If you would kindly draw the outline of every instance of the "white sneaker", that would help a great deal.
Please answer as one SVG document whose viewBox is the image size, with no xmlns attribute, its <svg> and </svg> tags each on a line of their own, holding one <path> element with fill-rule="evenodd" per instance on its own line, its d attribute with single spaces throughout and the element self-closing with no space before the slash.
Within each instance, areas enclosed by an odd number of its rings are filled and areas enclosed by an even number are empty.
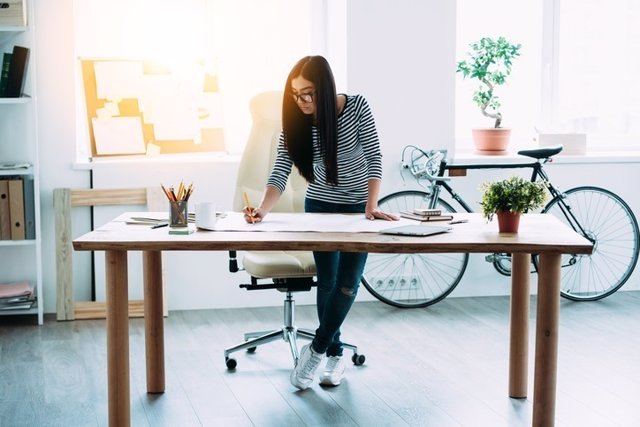
<svg viewBox="0 0 640 427">
<path fill-rule="evenodd" d="M 323 354 L 315 352 L 310 343 L 302 347 L 298 361 L 298 362 L 294 369 L 290 375 L 290 383 L 301 390 L 307 389 L 313 380 L 316 371 L 322 359 Z"/>
<path fill-rule="evenodd" d="M 331 356 L 327 358 L 327 363 L 324 370 L 320 376 L 320 384 L 325 385 L 331 386 L 335 386 L 339 385 L 344 377 L 345 369 L 345 364 L 344 360 L 342 356 Z"/>
</svg>

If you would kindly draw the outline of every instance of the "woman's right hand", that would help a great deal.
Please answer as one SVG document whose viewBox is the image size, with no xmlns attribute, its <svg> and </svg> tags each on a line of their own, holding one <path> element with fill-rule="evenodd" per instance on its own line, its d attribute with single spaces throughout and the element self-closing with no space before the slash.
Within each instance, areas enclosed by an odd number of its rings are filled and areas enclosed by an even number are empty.
<svg viewBox="0 0 640 427">
<path fill-rule="evenodd" d="M 244 218 L 247 223 L 258 223 L 262 221 L 267 214 L 267 212 L 260 208 L 253 208 L 245 206 L 243 209 Z"/>
</svg>

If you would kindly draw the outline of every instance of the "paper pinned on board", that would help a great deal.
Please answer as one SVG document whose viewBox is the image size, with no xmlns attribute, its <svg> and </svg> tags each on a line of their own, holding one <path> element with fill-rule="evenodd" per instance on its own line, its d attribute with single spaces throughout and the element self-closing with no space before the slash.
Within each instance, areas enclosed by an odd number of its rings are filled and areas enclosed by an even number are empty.
<svg viewBox="0 0 640 427">
<path fill-rule="evenodd" d="M 101 155 L 132 154 L 144 154 L 146 151 L 141 121 L 140 117 L 111 117 L 109 118 L 93 118 L 92 121 L 96 147 L 96 154 Z"/>
</svg>

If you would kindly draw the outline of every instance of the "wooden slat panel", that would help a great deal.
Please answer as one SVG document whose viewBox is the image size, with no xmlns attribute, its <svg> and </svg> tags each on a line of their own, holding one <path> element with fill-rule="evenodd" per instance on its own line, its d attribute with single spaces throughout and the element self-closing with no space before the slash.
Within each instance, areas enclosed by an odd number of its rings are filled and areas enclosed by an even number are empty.
<svg viewBox="0 0 640 427">
<path fill-rule="evenodd" d="M 75 302 L 75 320 L 104 319 L 106 316 L 106 302 L 83 301 L 85 302 Z M 129 317 L 136 318 L 144 317 L 144 300 L 129 300 Z"/>
<path fill-rule="evenodd" d="M 159 187 L 151 187 L 149 188 L 123 189 L 78 189 L 60 188 L 54 189 L 53 200 L 55 217 L 56 277 L 56 312 L 58 321 L 65 320 L 105 318 L 106 310 L 104 302 L 73 302 L 73 275 L 72 261 L 73 257 L 71 213 L 73 207 L 90 206 L 121 205 L 149 205 L 148 200 L 157 209 L 165 201 Z M 144 317 L 144 311 L 143 300 L 129 302 L 129 317 Z M 167 301 L 163 297 L 163 307 L 164 317 L 168 315 Z"/>
<path fill-rule="evenodd" d="M 147 201 L 147 190 L 143 188 L 137 189 L 77 189 L 71 190 L 71 207 L 84 206 L 122 205 L 135 205 L 137 204 L 146 205 Z"/>
<path fill-rule="evenodd" d="M 72 258 L 73 252 L 71 230 L 71 189 L 60 188 L 53 191 L 53 199 L 55 218 L 55 237 L 56 259 L 56 304 L 57 320 L 74 320 L 74 315 L 73 305 Z"/>
</svg>

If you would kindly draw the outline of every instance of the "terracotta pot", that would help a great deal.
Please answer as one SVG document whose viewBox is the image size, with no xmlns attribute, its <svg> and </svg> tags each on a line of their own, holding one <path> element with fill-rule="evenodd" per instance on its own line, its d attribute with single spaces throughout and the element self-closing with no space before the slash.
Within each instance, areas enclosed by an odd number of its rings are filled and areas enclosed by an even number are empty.
<svg viewBox="0 0 640 427">
<path fill-rule="evenodd" d="M 499 232 L 504 233 L 518 233 L 519 224 L 521 213 L 519 212 L 506 212 L 500 211 L 495 213 L 498 220 L 498 224 Z"/>
<path fill-rule="evenodd" d="M 485 128 L 483 129 L 472 129 L 472 134 L 474 143 L 477 150 L 478 151 L 483 154 L 505 154 L 508 145 L 511 132 L 511 129 L 507 128 Z"/>
</svg>

